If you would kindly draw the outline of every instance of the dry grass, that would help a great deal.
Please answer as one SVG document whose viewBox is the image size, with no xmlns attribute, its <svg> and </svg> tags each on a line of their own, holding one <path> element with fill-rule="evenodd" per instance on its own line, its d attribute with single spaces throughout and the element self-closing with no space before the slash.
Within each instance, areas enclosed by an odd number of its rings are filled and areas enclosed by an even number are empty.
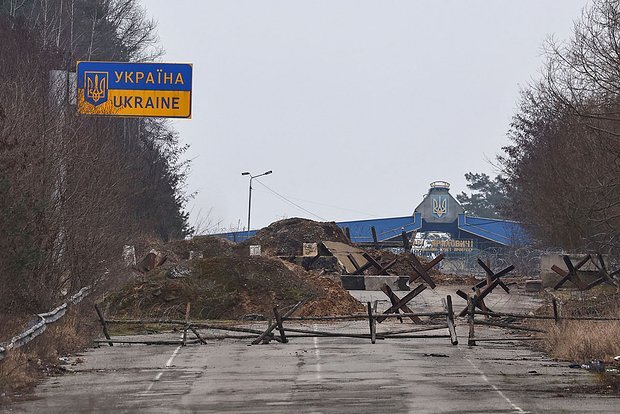
<svg viewBox="0 0 620 414">
<path fill-rule="evenodd" d="M 0 407 L 17 392 L 22 392 L 37 383 L 42 377 L 56 375 L 60 372 L 58 357 L 68 355 L 86 347 L 98 333 L 98 326 L 93 313 L 92 317 L 87 311 L 92 304 L 85 303 L 81 306 L 73 306 L 64 317 L 55 323 L 48 325 L 46 331 L 29 343 L 20 348 L 9 351 L 4 359 L 0 361 Z"/>
<path fill-rule="evenodd" d="M 596 321 L 566 321 L 556 325 L 552 322 L 545 324 L 548 331 L 544 344 L 545 348 L 552 357 L 563 360 L 582 362 L 598 359 L 607 362 L 611 362 L 615 356 L 620 355 L 620 321 L 600 322 Z"/>
<path fill-rule="evenodd" d="M 597 359 L 607 362 L 612 362 L 614 357 L 620 355 L 620 321 L 560 321 L 557 325 L 552 321 L 546 321 L 535 324 L 540 328 L 547 331 L 545 341 L 541 344 L 552 357 L 562 360 L 578 362 L 582 363 Z M 583 297 L 575 297 L 565 300 L 560 309 L 560 316 L 567 317 L 601 317 L 620 318 L 620 296 L 600 290 L 594 290 Z M 540 310 L 542 314 L 551 314 L 550 306 Z"/>
</svg>

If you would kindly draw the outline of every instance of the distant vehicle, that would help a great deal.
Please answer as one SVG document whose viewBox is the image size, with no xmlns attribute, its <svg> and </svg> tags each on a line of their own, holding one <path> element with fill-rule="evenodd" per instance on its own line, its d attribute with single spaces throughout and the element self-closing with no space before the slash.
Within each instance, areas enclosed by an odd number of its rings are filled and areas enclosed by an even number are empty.
<svg viewBox="0 0 620 414">
<path fill-rule="evenodd" d="M 440 249 L 432 242 L 438 240 L 451 240 L 450 233 L 438 232 L 431 231 L 433 232 L 425 232 L 417 233 L 413 241 L 411 251 L 413 254 L 427 258 L 432 259 L 440 253 Z"/>
</svg>

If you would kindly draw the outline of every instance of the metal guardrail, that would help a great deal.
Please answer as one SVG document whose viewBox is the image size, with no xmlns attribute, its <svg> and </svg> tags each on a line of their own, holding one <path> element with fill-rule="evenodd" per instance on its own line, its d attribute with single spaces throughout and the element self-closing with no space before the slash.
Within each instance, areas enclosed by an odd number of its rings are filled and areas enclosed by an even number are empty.
<svg viewBox="0 0 620 414">
<path fill-rule="evenodd" d="M 81 289 L 78 292 L 71 296 L 67 302 L 46 313 L 37 314 L 37 319 L 32 322 L 30 327 L 21 333 L 13 337 L 8 343 L 0 344 L 0 360 L 4 359 L 8 351 L 18 348 L 26 344 L 41 334 L 46 330 L 47 325 L 55 322 L 62 318 L 70 305 L 74 305 L 80 302 L 89 294 L 91 287 L 89 286 Z"/>
</svg>

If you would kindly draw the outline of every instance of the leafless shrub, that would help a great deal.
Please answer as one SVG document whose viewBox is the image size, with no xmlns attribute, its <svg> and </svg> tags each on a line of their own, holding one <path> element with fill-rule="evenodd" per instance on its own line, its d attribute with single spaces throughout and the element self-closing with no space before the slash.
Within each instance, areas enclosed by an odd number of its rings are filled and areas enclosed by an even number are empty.
<svg viewBox="0 0 620 414">
<path fill-rule="evenodd" d="M 620 253 L 620 74 L 617 69 L 620 65 L 620 2 L 616 0 L 595 0 L 576 23 L 572 39 L 568 42 L 548 41 L 546 51 L 547 63 L 539 80 L 529 85 L 522 93 L 520 109 L 514 117 L 509 136 L 512 142 L 500 159 L 512 203 L 512 215 L 528 224 L 532 234 L 544 245 L 558 246 L 568 250 L 593 250 L 608 253 Z"/>
</svg>

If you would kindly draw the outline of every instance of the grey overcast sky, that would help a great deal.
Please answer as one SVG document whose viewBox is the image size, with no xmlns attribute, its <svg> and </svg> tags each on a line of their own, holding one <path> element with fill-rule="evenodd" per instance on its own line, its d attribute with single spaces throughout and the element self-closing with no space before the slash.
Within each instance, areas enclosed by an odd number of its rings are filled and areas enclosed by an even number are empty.
<svg viewBox="0 0 620 414">
<path fill-rule="evenodd" d="M 163 61 L 194 63 L 193 119 L 172 122 L 184 141 L 191 146 L 187 154 L 193 163 L 187 191 L 199 193 L 188 205 L 193 223 L 207 218 L 225 228 L 247 225 L 248 178 L 240 175 L 244 170 L 257 174 L 273 169 L 273 174 L 258 180 L 306 211 L 282 199 L 254 181 L 251 228 L 259 228 L 281 218 L 302 217 L 334 221 L 410 215 L 433 180 L 450 181 L 453 195 L 467 189 L 464 174 L 469 171 L 495 174 L 491 161 L 507 142 L 506 133 L 517 105 L 520 87 L 536 77 L 543 62 L 542 44 L 549 35 L 566 40 L 587 0 L 381 0 L 236 1 L 142 0 L 148 15 L 157 21 L 160 40 L 166 52 Z"/>
</svg>

